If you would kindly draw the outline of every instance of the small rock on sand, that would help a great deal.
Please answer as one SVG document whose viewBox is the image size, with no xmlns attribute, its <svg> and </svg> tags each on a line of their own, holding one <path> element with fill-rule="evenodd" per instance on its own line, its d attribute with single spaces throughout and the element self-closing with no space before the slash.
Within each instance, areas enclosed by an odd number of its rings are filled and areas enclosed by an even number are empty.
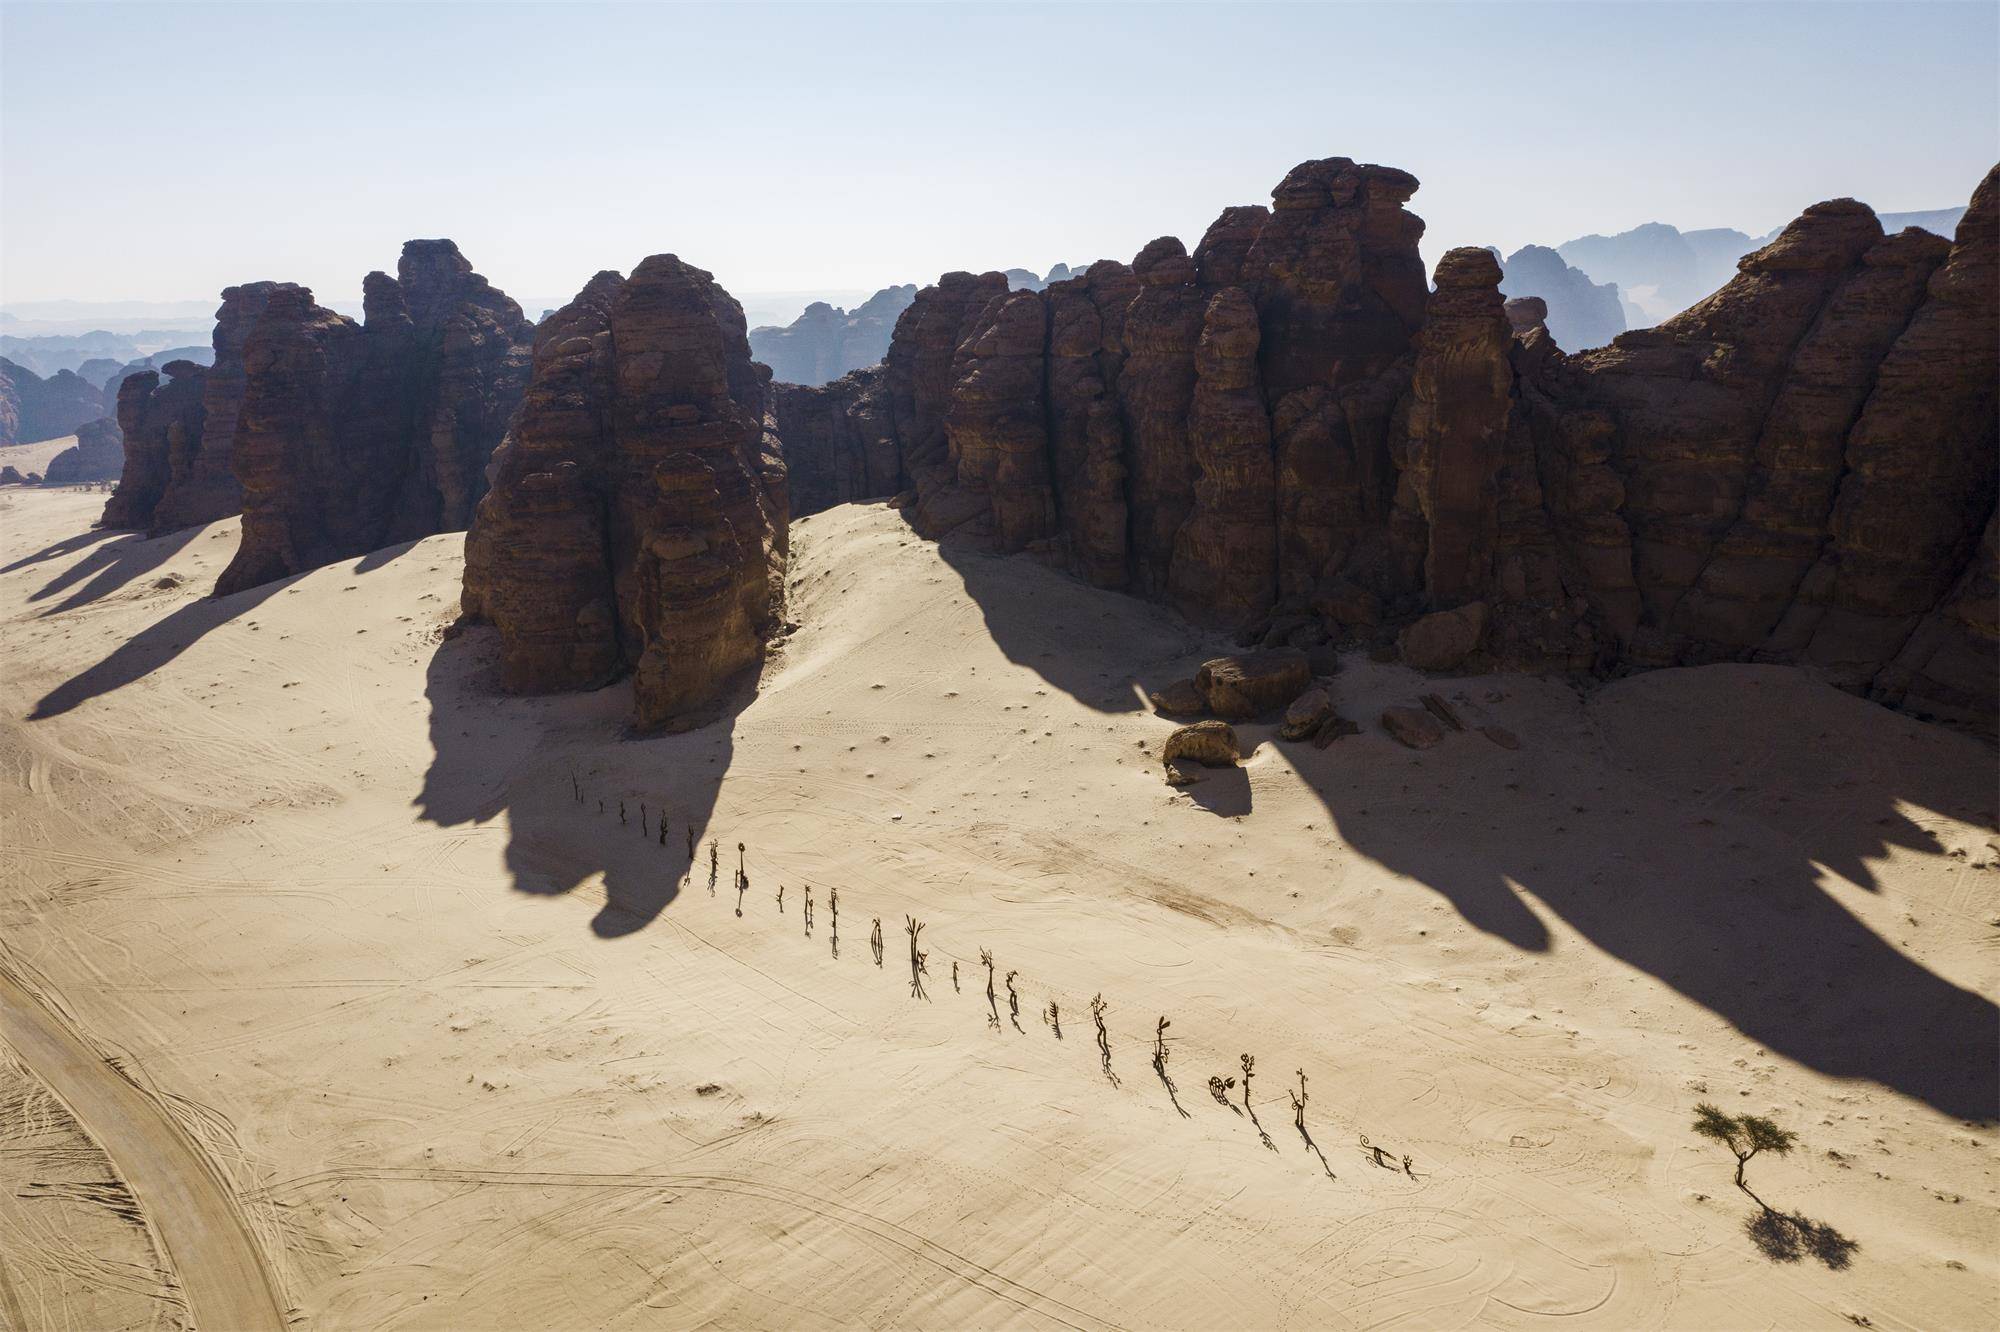
<svg viewBox="0 0 2000 1332">
<path fill-rule="evenodd" d="M 1381 716 L 1381 724 L 1396 739 L 1412 749 L 1426 749 L 1442 741 L 1445 733 L 1440 723 L 1426 710 L 1419 708 L 1398 707 L 1385 710 Z"/>
<path fill-rule="evenodd" d="M 1221 721 L 1207 720 L 1179 728 L 1170 735 L 1161 753 L 1170 785 L 1186 785 L 1201 780 L 1205 775 L 1200 768 L 1234 766 L 1240 756 L 1239 742 L 1233 728 Z"/>
</svg>

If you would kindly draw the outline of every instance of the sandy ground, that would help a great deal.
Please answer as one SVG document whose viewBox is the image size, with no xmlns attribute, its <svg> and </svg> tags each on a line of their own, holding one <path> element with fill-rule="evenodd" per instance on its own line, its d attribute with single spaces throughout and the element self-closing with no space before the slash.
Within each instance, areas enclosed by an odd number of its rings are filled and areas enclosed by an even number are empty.
<svg viewBox="0 0 2000 1332">
<path fill-rule="evenodd" d="M 45 473 L 49 462 L 58 454 L 77 443 L 76 435 L 72 435 L 26 444 L 0 445 L 0 467 L 13 466 L 24 476 L 30 473 Z"/>
<path fill-rule="evenodd" d="M 0 1114 L 77 1141 L 71 1175 L 100 1191 L 36 1189 L 33 1155 L 0 1151 L 0 1322 L 36 1327 L 300 1324 L 328 1328 L 590 1327 L 1987 1328 L 2000 1319 L 2000 1182 L 1995 1175 L 1994 992 L 2000 944 L 1993 749 L 1762 666 L 1659 672 L 1593 691 L 1517 676 L 1436 682 L 1354 658 L 1335 689 L 1364 732 L 1320 752 L 1245 726 L 1246 765 L 1175 794 L 1153 758 L 1171 726 L 1138 702 L 1216 646 L 1158 610 L 1035 567 L 928 546 L 881 507 L 844 507 L 796 525 L 790 637 L 747 708 L 681 737 L 626 737 L 627 690 L 540 700 L 495 697 L 487 631 L 452 636 L 462 539 L 447 535 L 216 601 L 204 596 L 236 544 L 231 522 L 149 541 L 88 531 L 101 496 L 0 492 L 0 975 L 13 1061 L 0 1070 Z M 1800 1151 L 1750 1163 L 1760 1195 L 1821 1225 L 1821 1256 L 1760 1253 L 1727 1155 L 1687 1131 L 1698 1100 L 1772 1115 L 1801 1134 Z M 1515 732 L 1518 751 L 1468 730 L 1423 753 L 1394 745 L 1372 719 L 1436 686 L 1473 722 Z M 927 998 L 912 998 L 906 918 L 923 922 Z M 116 1255 L 119 1285 L 62 1258 L 73 1249 Z M 1159 1018 L 1179 1107 L 1152 1065 Z M 1090 1013 L 1104 999 L 1109 1077 Z M 731 891 L 739 841 L 751 887 Z"/>
</svg>

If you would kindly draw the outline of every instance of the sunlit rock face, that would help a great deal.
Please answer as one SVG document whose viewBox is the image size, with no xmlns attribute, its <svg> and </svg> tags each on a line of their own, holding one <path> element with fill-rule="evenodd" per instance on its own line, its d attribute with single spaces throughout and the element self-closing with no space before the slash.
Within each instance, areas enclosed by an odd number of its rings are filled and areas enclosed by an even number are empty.
<svg viewBox="0 0 2000 1332">
<path fill-rule="evenodd" d="M 531 382 L 468 536 L 463 608 L 468 619 L 499 628 L 503 684 L 514 690 L 536 692 L 595 687 L 629 672 L 633 679 L 637 725 L 672 729 L 700 721 L 733 678 L 757 661 L 781 614 L 788 501 L 785 469 L 767 416 L 768 372 L 750 360 L 741 308 L 709 275 L 669 254 L 647 258 L 626 278 L 603 272 L 538 328 Z"/>
<path fill-rule="evenodd" d="M 1227 208 L 1191 253 L 1171 236 L 1039 291 L 1009 291 L 1005 274 L 949 273 L 904 312 L 884 366 L 810 392 L 779 386 L 777 408 L 802 514 L 845 500 L 903 492 L 916 530 L 1033 554 L 1096 584 L 1159 598 L 1199 621 L 1288 635 L 1310 619 L 1326 634 L 1387 643 L 1420 616 L 1479 603 L 1480 640 L 1458 666 L 1614 670 L 1726 660 L 1802 663 L 1857 691 L 1934 715 L 1993 725 L 1997 222 L 1994 178 L 1980 184 L 1952 242 L 1912 229 L 1888 236 L 1868 208 L 1847 199 L 1816 205 L 1740 265 L 1736 278 L 1674 319 L 1571 356 L 1556 345 L 1546 302 L 1505 302 L 1501 267 L 1487 250 L 1453 250 L 1425 283 L 1407 173 L 1334 158 L 1300 164 L 1274 189 L 1272 205 Z"/>
</svg>

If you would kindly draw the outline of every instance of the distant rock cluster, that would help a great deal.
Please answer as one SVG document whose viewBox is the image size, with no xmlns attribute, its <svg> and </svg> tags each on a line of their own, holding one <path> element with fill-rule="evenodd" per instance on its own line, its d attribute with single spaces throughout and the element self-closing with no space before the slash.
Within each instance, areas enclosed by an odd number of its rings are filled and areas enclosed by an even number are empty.
<svg viewBox="0 0 2000 1332">
<path fill-rule="evenodd" d="M 278 289 L 293 285 L 259 281 L 225 289 L 216 317 L 210 366 L 183 359 L 125 375 L 119 382 L 115 409 L 125 440 L 125 461 L 118 488 L 106 506 L 101 526 L 144 530 L 150 535 L 215 521 L 240 512 L 243 492 L 234 472 L 234 442 L 247 381 L 243 346 Z"/>
<path fill-rule="evenodd" d="M 855 370 L 880 363 L 886 351 L 897 319 L 916 297 L 916 284 L 907 284 L 883 289 L 849 313 L 824 302 L 813 302 L 789 327 L 761 327 L 749 331 L 751 356 L 770 367 L 775 380 L 804 385 L 820 385 Z"/>
<path fill-rule="evenodd" d="M 1502 295 L 1542 300 L 1545 308 L 1542 316 L 1549 332 L 1559 347 L 1572 352 L 1604 346 L 1628 327 L 1617 284 L 1593 282 L 1582 270 L 1569 266 L 1558 252 L 1543 246 L 1524 246 L 1502 262 Z"/>
<path fill-rule="evenodd" d="M 797 513 L 860 497 L 896 495 L 918 531 L 1036 555 L 1096 584 L 1159 598 L 1207 624 L 1311 624 L 1315 633 L 1390 644 L 1429 614 L 1451 619 L 1402 637 L 1430 668 L 1618 669 L 1724 660 L 1803 662 L 1847 687 L 1937 715 L 1993 720 L 1996 365 L 1996 179 L 1983 182 L 1952 243 L 1914 229 L 1887 236 L 1868 208 L 1848 200 L 1815 206 L 1756 254 L 1724 288 L 1677 319 L 1572 357 L 1549 334 L 1552 305 L 1506 308 L 1498 257 L 1478 249 L 1447 253 L 1429 290 L 1416 251 L 1423 223 L 1403 207 L 1417 186 L 1407 173 L 1335 158 L 1301 164 L 1274 192 L 1274 206 L 1227 209 L 1190 254 L 1172 237 L 1039 292 L 1013 289 L 1004 274 L 950 273 L 922 291 L 899 322 L 884 364 L 818 388 L 775 387 Z"/>
<path fill-rule="evenodd" d="M 56 439 L 75 433 L 80 426 L 105 416 L 105 401 L 100 389 L 73 371 L 65 369 L 45 378 L 12 361 L 0 356 L 0 446 Z"/>
<path fill-rule="evenodd" d="M 732 678 L 757 661 L 782 612 L 789 509 L 784 463 L 767 414 L 768 370 L 751 360 L 742 309 L 708 274 L 668 254 L 644 259 L 628 278 L 600 272 L 569 305 L 538 326 L 531 381 L 467 539 L 463 605 L 466 620 L 499 628 L 502 681 L 509 689 L 536 692 L 596 687 L 628 672 L 634 677 L 635 724 L 648 729 L 683 727 L 697 721 Z"/>
</svg>

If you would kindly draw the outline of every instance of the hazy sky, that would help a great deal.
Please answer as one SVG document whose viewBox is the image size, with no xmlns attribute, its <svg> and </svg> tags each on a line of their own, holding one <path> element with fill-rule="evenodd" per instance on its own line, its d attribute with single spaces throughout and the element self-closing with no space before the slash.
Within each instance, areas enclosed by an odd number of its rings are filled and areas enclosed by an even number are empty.
<svg viewBox="0 0 2000 1332">
<path fill-rule="evenodd" d="M 1335 154 L 1405 167 L 1424 181 L 1411 206 L 1428 221 L 1427 258 L 1452 245 L 1550 243 L 1654 220 L 1767 231 L 1815 200 L 1849 193 L 1889 212 L 1958 205 L 2000 153 L 2000 8 L 1989 0 L 1960 4 L 1111 6 L 239 5 L 7 3 L 0 22 L 0 301 L 204 298 L 245 279 L 303 280 L 325 300 L 356 301 L 363 272 L 393 266 L 403 238 L 450 235 L 484 274 L 525 301 L 573 293 L 591 273 L 668 250 L 711 270 L 732 290 L 863 289 L 968 269 L 1126 258 L 1161 233 L 1194 242 L 1223 205 L 1260 201 L 1296 161 Z"/>
</svg>

